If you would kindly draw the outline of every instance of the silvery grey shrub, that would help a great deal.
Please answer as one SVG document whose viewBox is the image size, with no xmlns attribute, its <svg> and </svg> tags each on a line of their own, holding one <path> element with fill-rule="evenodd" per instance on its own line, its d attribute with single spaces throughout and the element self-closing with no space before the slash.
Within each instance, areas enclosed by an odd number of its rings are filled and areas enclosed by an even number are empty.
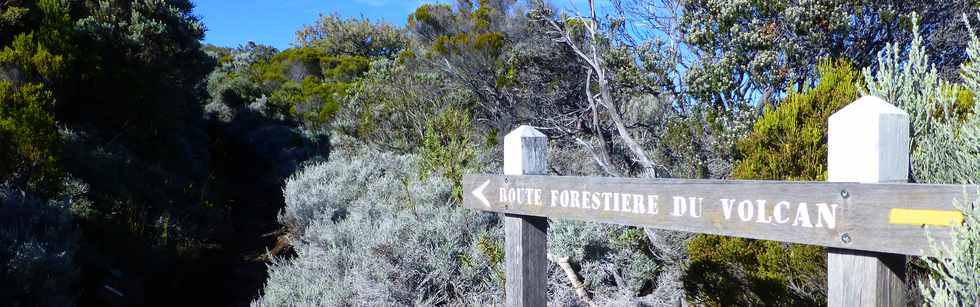
<svg viewBox="0 0 980 307">
<path fill-rule="evenodd" d="M 387 153 L 365 148 L 357 148 L 352 151 L 334 153 L 330 162 L 309 164 L 287 180 L 284 190 L 286 206 L 279 219 L 290 231 L 296 257 L 275 259 L 269 267 L 269 278 L 260 298 L 252 303 L 256 306 L 387 306 L 410 305 L 479 305 L 499 303 L 502 298 L 502 230 L 497 215 L 465 209 L 450 200 L 451 187 L 446 179 L 433 176 L 424 181 L 419 179 L 416 156 Z"/>
<path fill-rule="evenodd" d="M 954 84 L 941 79 L 936 68 L 931 64 L 920 36 L 917 21 L 913 25 L 913 39 L 905 54 L 904 46 L 892 43 L 879 54 L 878 69 L 874 71 L 867 67 L 864 71 L 867 88 L 866 94 L 877 96 L 908 112 L 911 123 L 911 172 L 913 181 L 924 183 L 980 183 L 980 114 L 980 103 L 974 103 L 972 113 L 965 119 L 956 118 L 954 107 L 958 90 Z M 973 61 L 963 65 L 962 75 L 966 88 L 976 94 L 980 88 L 980 68 Z M 976 61 L 980 55 L 980 45 L 975 36 L 967 51 L 971 60 Z"/>
<path fill-rule="evenodd" d="M 965 222 L 952 230 L 950 243 L 946 245 L 933 244 L 933 251 L 937 257 L 927 259 L 926 264 L 932 274 L 928 280 L 918 285 L 926 306 L 977 306 L 980 302 L 980 193 L 971 203 L 957 203 L 957 208 L 965 212 Z"/>
<path fill-rule="evenodd" d="M 974 104 L 970 114 L 963 118 L 958 118 L 952 110 L 956 101 L 956 85 L 941 79 L 935 67 L 931 65 L 919 34 L 918 24 L 913 23 L 913 40 L 903 58 L 903 47 L 893 43 L 879 54 L 879 67 L 877 71 L 866 69 L 864 73 L 868 86 L 868 94 L 879 96 L 908 112 L 910 116 L 912 129 L 911 167 L 912 177 L 915 181 L 927 183 L 980 183 L 980 100 L 976 95 L 980 90 L 980 68 L 976 61 L 980 59 L 980 39 L 970 30 L 972 38 L 967 50 L 970 60 L 962 66 L 961 75 L 965 88 L 974 93 Z M 980 295 L 980 226 L 980 198 L 975 199 L 965 198 L 966 202 L 954 204 L 965 214 L 965 224 L 953 228 L 951 244 L 941 246 L 933 245 L 936 257 L 924 259 L 930 273 L 927 280 L 918 284 L 925 306 L 976 306 Z M 947 231 L 941 228 L 929 231 Z M 971 194 L 978 191 L 965 191 Z"/>
<path fill-rule="evenodd" d="M 6 306 L 73 306 L 77 295 L 78 276 L 74 261 L 78 237 L 69 207 L 71 203 L 67 201 L 44 201 L 16 189 L 0 185 L 0 248 L 0 302 Z"/>
</svg>

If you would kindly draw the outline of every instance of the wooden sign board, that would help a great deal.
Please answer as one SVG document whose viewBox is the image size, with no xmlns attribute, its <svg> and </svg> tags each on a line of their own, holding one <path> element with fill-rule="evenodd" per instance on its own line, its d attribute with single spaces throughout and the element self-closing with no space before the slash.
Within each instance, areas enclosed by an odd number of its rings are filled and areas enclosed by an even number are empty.
<svg viewBox="0 0 980 307">
<path fill-rule="evenodd" d="M 953 208 L 954 200 L 965 204 L 978 190 L 978 186 L 913 184 L 873 184 L 818 182 L 641 179 L 624 178 L 547 176 L 465 175 L 463 182 L 465 208 L 513 214 L 588 221 L 806 244 L 846 249 L 913 255 L 929 255 L 931 251 L 926 233 L 939 243 L 949 240 L 949 226 L 963 221 L 962 211 Z"/>
</svg>

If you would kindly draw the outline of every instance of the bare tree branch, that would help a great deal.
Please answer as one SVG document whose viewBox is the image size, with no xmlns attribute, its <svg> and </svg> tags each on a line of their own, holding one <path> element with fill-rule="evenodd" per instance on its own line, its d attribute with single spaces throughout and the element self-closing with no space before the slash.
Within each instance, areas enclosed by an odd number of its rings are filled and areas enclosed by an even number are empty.
<svg viewBox="0 0 980 307">
<path fill-rule="evenodd" d="M 586 86 L 587 98 L 591 109 L 593 122 L 592 123 L 594 132 L 599 139 L 600 143 L 598 153 L 601 158 L 600 166 L 602 166 L 606 172 L 614 176 L 619 177 L 623 176 L 618 171 L 612 170 L 611 160 L 606 146 L 607 142 L 606 141 L 599 122 L 598 106 L 596 105 L 595 100 L 591 92 L 591 80 L 592 72 L 587 72 Z"/>
<path fill-rule="evenodd" d="M 627 128 L 620 112 L 614 103 L 612 98 L 611 91 L 606 75 L 605 69 L 602 64 L 599 55 L 596 34 L 599 22 L 595 12 L 594 1 L 589 1 L 591 16 L 591 20 L 580 17 L 576 17 L 584 22 L 585 28 L 589 33 L 589 39 L 587 42 L 591 50 L 591 56 L 585 54 L 576 44 L 571 38 L 571 35 L 568 30 L 563 28 L 550 18 L 545 18 L 554 29 L 561 34 L 563 42 L 567 45 L 584 61 L 591 67 L 592 73 L 595 73 L 600 92 L 599 104 L 603 106 L 607 111 L 616 128 L 617 132 L 639 163 L 651 176 L 656 177 L 656 166 L 649 158 L 643 149 L 635 140 Z M 588 96 L 592 99 L 591 92 Z"/>
</svg>

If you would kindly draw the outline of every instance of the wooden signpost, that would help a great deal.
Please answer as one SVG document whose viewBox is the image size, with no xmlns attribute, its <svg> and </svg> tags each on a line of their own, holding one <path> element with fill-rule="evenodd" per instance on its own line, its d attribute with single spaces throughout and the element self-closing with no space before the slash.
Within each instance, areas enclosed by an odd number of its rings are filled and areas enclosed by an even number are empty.
<svg viewBox="0 0 980 307">
<path fill-rule="evenodd" d="M 481 175 L 464 177 L 464 188 L 471 193 L 465 198 L 464 207 L 517 215 L 579 220 L 701 233 L 780 241 L 849 249 L 912 255 L 923 255 L 930 250 L 923 225 L 944 226 L 963 221 L 961 211 L 951 209 L 954 200 L 964 198 L 963 186 L 900 184 L 871 184 L 815 182 L 680 180 L 539 176 L 492 176 Z M 942 240 L 948 236 L 948 231 L 931 231 L 933 239 Z"/>
<path fill-rule="evenodd" d="M 547 137 L 531 127 L 522 126 L 505 137 L 504 175 L 468 175 L 463 178 L 465 208 L 505 213 L 507 293 L 507 306 L 546 306 L 547 300 L 546 219 L 568 219 L 825 246 L 829 247 L 828 266 L 828 306 L 891 306 L 904 304 L 904 255 L 930 255 L 929 238 L 942 243 L 949 239 L 949 226 L 962 223 L 963 215 L 952 204 L 970 201 L 969 195 L 978 191 L 977 186 L 908 184 L 908 115 L 876 97 L 863 97 L 832 116 L 829 125 L 828 174 L 831 182 L 645 179 L 589 177 L 543 176 L 547 169 Z"/>
</svg>

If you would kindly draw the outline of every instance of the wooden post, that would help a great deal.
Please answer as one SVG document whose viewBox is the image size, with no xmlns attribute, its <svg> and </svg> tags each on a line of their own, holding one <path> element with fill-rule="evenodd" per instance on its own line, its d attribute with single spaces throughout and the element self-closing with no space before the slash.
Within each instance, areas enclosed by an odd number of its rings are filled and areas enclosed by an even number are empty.
<svg viewBox="0 0 980 307">
<path fill-rule="evenodd" d="M 547 232 L 548 222 L 546 217 L 527 216 L 507 214 L 504 218 L 505 229 L 506 299 L 506 306 L 547 306 Z M 544 134 L 529 126 L 521 126 L 504 137 L 504 175 L 543 175 L 547 173 L 548 167 L 547 157 L 548 139 Z"/>
<path fill-rule="evenodd" d="M 909 166 L 909 118 L 906 112 L 876 97 L 865 96 L 850 104 L 830 117 L 828 125 L 828 181 L 872 183 L 893 182 L 907 182 Z M 840 249 L 828 249 L 828 307 L 856 306 L 905 306 L 905 256 L 901 255 Z M 838 234 L 844 244 L 865 239 L 842 231 Z M 849 195 L 849 191 L 841 191 L 841 198 L 857 197 L 861 195 Z M 846 204 L 843 209 L 848 210 Z"/>
</svg>

